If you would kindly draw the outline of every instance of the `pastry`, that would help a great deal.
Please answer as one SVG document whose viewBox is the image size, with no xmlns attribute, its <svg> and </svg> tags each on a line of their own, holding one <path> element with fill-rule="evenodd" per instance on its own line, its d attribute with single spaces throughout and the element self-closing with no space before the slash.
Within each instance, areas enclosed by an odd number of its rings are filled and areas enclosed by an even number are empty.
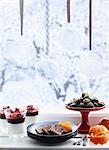
<svg viewBox="0 0 109 150">
<path fill-rule="evenodd" d="M 109 132 L 107 128 L 105 126 L 101 125 L 98 125 L 91 127 L 89 131 L 90 139 L 90 141 L 94 143 L 95 144 L 104 144 L 108 142 L 109 140 Z"/>
<path fill-rule="evenodd" d="M 109 131 L 109 118 L 104 118 L 100 120 L 99 124 L 102 125 L 104 125 Z"/>
</svg>

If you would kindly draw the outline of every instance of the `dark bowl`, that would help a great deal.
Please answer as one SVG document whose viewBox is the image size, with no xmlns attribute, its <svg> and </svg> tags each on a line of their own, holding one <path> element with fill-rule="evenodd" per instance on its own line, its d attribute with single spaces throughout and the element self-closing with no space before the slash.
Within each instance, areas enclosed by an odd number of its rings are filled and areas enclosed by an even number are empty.
<svg viewBox="0 0 109 150">
<path fill-rule="evenodd" d="M 27 127 L 27 134 L 30 138 L 35 139 L 38 141 L 45 143 L 52 144 L 65 142 L 66 141 L 77 135 L 77 126 L 73 124 L 72 125 L 72 129 L 73 131 L 66 134 L 60 135 L 62 136 L 56 135 L 43 135 L 36 133 L 35 129 L 41 126 L 55 124 L 59 122 L 60 121 L 53 121 L 49 122 L 45 122 L 37 123 L 32 124 Z"/>
</svg>

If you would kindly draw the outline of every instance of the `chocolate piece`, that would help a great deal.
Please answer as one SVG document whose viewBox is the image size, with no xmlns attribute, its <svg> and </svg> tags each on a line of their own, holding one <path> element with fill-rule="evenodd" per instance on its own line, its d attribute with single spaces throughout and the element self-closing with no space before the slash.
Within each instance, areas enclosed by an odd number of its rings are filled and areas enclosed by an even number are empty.
<svg viewBox="0 0 109 150">
<path fill-rule="evenodd" d="M 71 102 L 66 105 L 69 106 L 73 103 Z"/>
<path fill-rule="evenodd" d="M 44 126 L 42 129 L 42 130 L 45 135 L 49 135 L 50 134 L 49 131 L 51 127 L 51 125 L 46 125 L 48 126 Z"/>
<path fill-rule="evenodd" d="M 97 107 L 99 107 L 99 104 L 96 102 L 94 102 L 94 106 Z"/>
<path fill-rule="evenodd" d="M 94 106 L 95 105 L 91 102 L 87 103 L 85 105 L 86 108 L 93 108 Z"/>
<path fill-rule="evenodd" d="M 94 102 L 98 103 L 98 99 L 95 97 L 94 96 L 91 100 L 94 104 Z"/>
<path fill-rule="evenodd" d="M 83 102 L 84 98 L 82 97 L 81 96 L 80 101 Z"/>
<path fill-rule="evenodd" d="M 100 102 L 98 103 L 99 107 L 101 107 L 105 106 L 104 102 Z"/>
<path fill-rule="evenodd" d="M 83 101 L 83 103 L 89 103 L 90 101 L 90 99 L 89 98 L 85 98 Z"/>
<path fill-rule="evenodd" d="M 74 102 L 70 104 L 70 107 L 76 107 L 78 105 Z"/>
<path fill-rule="evenodd" d="M 85 98 L 89 98 L 89 94 L 87 93 L 82 93 L 82 97 Z"/>
<path fill-rule="evenodd" d="M 73 101 L 73 103 L 79 104 L 81 101 L 82 100 L 78 99 L 74 98 Z"/>
<path fill-rule="evenodd" d="M 81 102 L 79 106 L 80 107 L 84 107 L 84 103 Z"/>
<path fill-rule="evenodd" d="M 43 130 L 43 127 L 39 127 L 34 130 L 39 134 L 44 134 L 42 128 Z"/>
<path fill-rule="evenodd" d="M 51 126 L 50 131 L 57 135 L 62 135 L 63 133 L 67 133 L 68 132 L 63 126 L 56 124 L 55 124 Z"/>
</svg>

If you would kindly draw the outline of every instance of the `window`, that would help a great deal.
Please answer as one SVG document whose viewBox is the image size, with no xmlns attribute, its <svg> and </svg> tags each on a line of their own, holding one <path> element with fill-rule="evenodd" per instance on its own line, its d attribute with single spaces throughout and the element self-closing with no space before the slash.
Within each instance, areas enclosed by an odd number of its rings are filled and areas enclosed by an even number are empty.
<svg viewBox="0 0 109 150">
<path fill-rule="evenodd" d="M 20 34 L 20 25 L 19 4 L 19 0 L 1 0 L 0 3 L 0 97 L 1 95 L 0 102 L 3 105 L 10 105 L 14 104 L 17 105 L 21 104 L 25 105 L 34 103 L 37 104 L 42 112 L 54 113 L 58 110 L 63 110 L 65 103 L 74 97 L 78 97 L 84 91 L 89 92 L 91 96 L 96 96 L 100 99 L 108 103 L 109 95 L 109 37 L 108 39 L 109 33 L 109 18 L 109 14 L 108 10 L 109 4 L 108 0 L 97 0 L 93 2 L 93 36 L 92 45 L 93 43 L 92 51 L 89 51 L 88 42 L 88 0 L 77 0 L 71 1 L 71 23 L 67 24 L 66 7 L 66 0 L 49 0 L 49 18 L 46 18 L 47 8 L 46 0 L 41 1 L 39 0 L 24 0 L 24 34 L 22 37 Z M 46 19 L 48 19 L 49 30 L 49 34 L 48 41 L 46 40 L 47 36 L 46 31 L 47 28 Z M 47 44 L 49 44 L 49 50 L 46 49 Z"/>
</svg>

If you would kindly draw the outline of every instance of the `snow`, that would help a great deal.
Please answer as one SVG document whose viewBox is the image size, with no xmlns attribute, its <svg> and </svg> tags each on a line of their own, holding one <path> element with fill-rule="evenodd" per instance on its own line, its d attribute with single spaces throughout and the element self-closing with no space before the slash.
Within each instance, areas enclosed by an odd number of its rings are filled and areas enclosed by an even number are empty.
<svg viewBox="0 0 109 150">
<path fill-rule="evenodd" d="M 14 42 L 9 42 L 7 43 L 7 47 L 3 52 L 3 57 L 6 59 L 12 60 L 18 64 L 18 65 L 27 64 L 31 62 L 35 57 L 35 51 L 33 51 L 32 45 L 30 41 L 28 40 L 26 40 L 21 37 L 22 38 L 18 39 Z"/>
<path fill-rule="evenodd" d="M 22 37 L 20 34 L 20 25 L 19 4 L 19 0 L 0 0 L 0 19 L 1 17 L 0 26 L 0 94 L 0 104 L 3 105 L 9 104 L 10 105 L 14 104 L 18 105 L 25 105 L 33 103 L 37 105 L 42 112 L 54 112 L 58 109 L 63 109 L 66 102 L 67 102 L 74 97 L 78 97 L 83 92 L 89 92 L 91 96 L 96 96 L 108 104 L 109 102 L 109 33 L 109 10 L 108 8 L 109 4 L 109 0 L 99 0 L 93 1 L 93 39 L 92 52 L 89 51 L 88 42 L 88 0 L 71 0 L 71 22 L 69 25 L 67 22 L 66 4 L 66 0 L 49 0 L 50 10 L 49 14 L 50 16 L 49 29 L 50 35 L 49 48 L 49 52 L 46 56 L 45 41 L 46 37 L 45 36 L 45 23 L 46 19 L 45 14 L 45 0 L 42 1 L 38 0 L 25 0 L 24 19 L 24 34 Z"/>
</svg>

